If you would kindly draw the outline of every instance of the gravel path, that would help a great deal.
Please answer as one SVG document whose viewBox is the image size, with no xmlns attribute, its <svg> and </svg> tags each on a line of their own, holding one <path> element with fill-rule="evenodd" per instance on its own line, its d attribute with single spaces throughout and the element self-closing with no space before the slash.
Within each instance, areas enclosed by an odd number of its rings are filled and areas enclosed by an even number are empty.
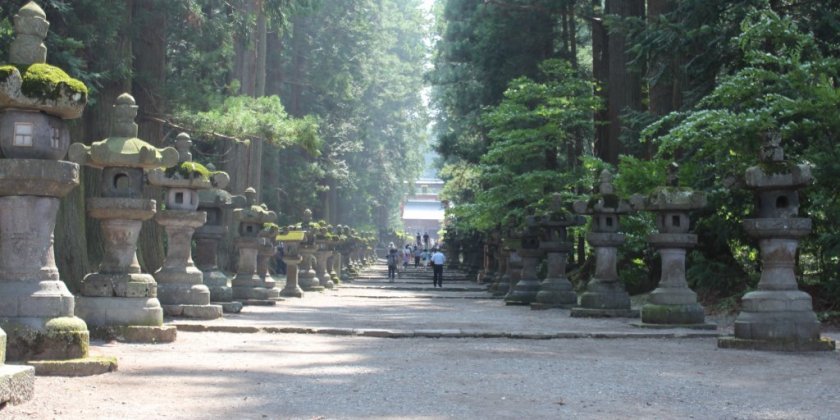
<svg viewBox="0 0 840 420">
<path fill-rule="evenodd" d="M 94 343 L 92 351 L 119 357 L 119 372 L 86 378 L 37 377 L 35 399 L 25 404 L 1 409 L 0 418 L 23 419 L 189 419 L 241 418 L 246 419 L 348 419 L 361 418 L 468 419 L 649 418 L 840 419 L 840 352 L 788 354 L 717 349 L 714 338 L 674 339 L 557 339 L 553 340 L 389 338 L 303 334 L 271 334 L 193 333 L 180 331 L 177 342 L 164 345 Z M 247 308 L 241 319 L 219 322 L 308 324 L 322 326 L 351 325 L 355 328 L 371 325 L 416 324 L 428 329 L 469 324 L 474 328 L 561 328 L 629 328 L 625 322 L 571 319 L 561 311 L 533 311 L 520 307 L 505 307 L 497 300 L 440 298 L 451 292 L 434 292 L 434 297 L 417 297 L 431 293 L 383 289 L 372 294 L 379 298 L 349 297 L 371 292 L 357 285 L 334 292 L 307 295 L 304 299 L 284 302 L 273 308 Z"/>
</svg>

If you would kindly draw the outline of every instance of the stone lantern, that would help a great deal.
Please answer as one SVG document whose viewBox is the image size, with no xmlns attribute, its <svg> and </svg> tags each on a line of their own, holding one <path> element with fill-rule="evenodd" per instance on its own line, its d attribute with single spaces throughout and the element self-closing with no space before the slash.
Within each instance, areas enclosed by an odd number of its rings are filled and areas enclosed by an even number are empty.
<svg viewBox="0 0 840 420">
<path fill-rule="evenodd" d="M 686 251 L 696 245 L 698 236 L 688 233 L 690 222 L 687 212 L 705 207 L 706 203 L 705 194 L 686 188 L 680 188 L 677 176 L 678 166 L 673 162 L 668 169 L 668 186 L 658 188 L 648 196 L 635 195 L 630 199 L 634 209 L 649 211 L 655 214 L 656 224 L 659 232 L 648 236 L 648 242 L 659 251 L 661 259 L 661 277 L 657 288 L 650 295 L 648 301 L 641 309 L 641 322 L 638 326 L 649 327 L 676 327 L 706 329 L 715 329 L 716 325 L 706 323 L 704 310 L 697 300 L 696 293 L 689 288 L 685 276 L 685 261 Z"/>
<path fill-rule="evenodd" d="M 306 241 L 307 237 L 307 232 L 296 226 L 290 226 L 280 231 L 275 240 L 283 243 L 285 247 L 285 252 L 283 258 L 284 263 L 286 263 L 286 284 L 279 294 L 284 297 L 291 297 L 302 298 L 305 292 L 299 287 L 298 280 L 298 266 L 302 260 L 299 250 L 301 243 Z"/>
<path fill-rule="evenodd" d="M 795 271 L 797 250 L 800 239 L 811 231 L 811 218 L 798 217 L 800 203 L 798 190 L 812 182 L 811 167 L 807 164 L 797 164 L 786 162 L 779 135 L 768 135 L 761 150 L 761 164 L 747 169 L 745 177 L 747 187 L 754 190 L 758 207 L 758 217 L 744 220 L 743 225 L 748 234 L 758 240 L 762 259 L 762 268 L 760 280 L 755 291 L 748 292 L 742 299 L 742 311 L 735 320 L 733 337 L 719 338 L 718 347 L 780 351 L 834 350 L 835 341 L 820 337 L 820 323 L 813 310 L 811 296 L 798 289 Z"/>
<path fill-rule="evenodd" d="M 507 290 L 506 297 L 514 292 L 516 286 L 522 277 L 523 259 L 520 255 L 523 245 L 523 240 L 524 230 L 517 227 L 510 227 L 507 231 L 504 241 L 504 245 L 508 252 L 507 270 L 508 276 L 508 285 L 500 287 L 501 290 Z"/>
<path fill-rule="evenodd" d="M 328 228 L 330 236 L 327 242 L 327 244 L 332 253 L 327 262 L 327 273 L 335 287 L 340 283 L 339 272 L 340 274 L 340 261 L 341 255 L 339 249 L 339 247 L 342 241 L 341 230 L 341 226 L 332 226 Z"/>
<path fill-rule="evenodd" d="M 493 296 L 505 296 L 509 291 L 509 283 L 510 279 L 508 262 L 510 255 L 510 250 L 505 243 L 505 239 L 501 238 L 499 244 L 499 249 L 498 272 L 494 282 L 488 289 Z"/>
<path fill-rule="evenodd" d="M 314 230 L 316 243 L 316 252 L 315 250 L 316 260 L 315 273 L 319 281 L 320 286 L 326 289 L 333 289 L 335 286 L 327 269 L 327 263 L 329 259 L 333 254 L 330 227 L 322 222 L 317 229 Z"/>
<path fill-rule="evenodd" d="M 273 282 L 267 282 L 260 278 L 257 272 L 257 259 L 260 246 L 264 241 L 260 236 L 265 224 L 274 223 L 277 217 L 273 211 L 269 211 L 265 206 L 256 204 L 256 191 L 249 187 L 244 191 L 247 202 L 247 207 L 234 210 L 234 218 L 238 223 L 238 236 L 235 240 L 235 244 L 239 252 L 239 256 L 236 276 L 232 280 L 233 298 L 239 300 L 246 305 L 273 305 L 279 300 L 279 291 L 275 288 Z"/>
<path fill-rule="evenodd" d="M 533 215 L 526 218 L 526 227 L 521 240 L 521 247 L 518 254 L 522 259 L 522 266 L 521 275 L 518 282 L 513 287 L 505 298 L 506 305 L 528 305 L 535 302 L 537 294 L 540 288 L 540 282 L 537 276 L 537 267 L 539 260 L 543 253 L 539 246 L 539 228 L 537 220 Z"/>
<path fill-rule="evenodd" d="M 209 288 L 211 303 L 221 305 L 225 313 L 239 313 L 242 308 L 241 302 L 234 301 L 232 289 L 229 284 L 229 277 L 218 268 L 218 257 L 219 243 L 227 233 L 228 229 L 223 219 L 223 210 L 231 208 L 245 206 L 245 196 L 233 196 L 225 190 L 218 188 L 199 190 L 199 203 L 198 210 L 207 213 L 207 222 L 202 226 L 197 228 L 193 236 L 196 243 L 195 264 L 203 273 L 203 282 Z M 208 169 L 214 171 L 213 165 L 208 165 Z"/>
<path fill-rule="evenodd" d="M 361 239 L 355 229 L 350 229 L 348 236 L 348 246 L 347 271 L 347 278 L 353 278 L 357 277 L 359 273 L 358 258 L 358 250 L 360 246 Z"/>
<path fill-rule="evenodd" d="M 485 240 L 483 248 L 483 273 L 481 277 L 481 283 L 488 284 L 488 290 L 492 292 L 493 290 L 493 285 L 498 281 L 497 272 L 497 256 L 499 237 L 498 230 L 494 229 L 490 231 Z"/>
<path fill-rule="evenodd" d="M 157 285 L 152 275 L 142 273 L 136 255 L 137 241 L 143 221 L 152 218 L 156 212 L 155 200 L 143 198 L 144 170 L 175 166 L 178 161 L 178 151 L 172 148 L 159 149 L 136 137 L 138 128 L 134 122 L 138 109 L 132 96 L 126 93 L 117 97 L 112 125 L 112 136 L 89 146 L 79 143 L 72 144 L 69 151 L 70 160 L 101 170 L 102 196 L 87 199 L 87 212 L 90 217 L 100 220 L 104 243 L 104 255 L 98 271 L 87 275 L 82 282 L 81 295 L 78 299 L 76 313 L 93 326 L 100 335 L 127 341 L 150 342 L 172 342 L 176 336 L 175 327 L 163 326 L 163 310 L 157 297 Z"/>
<path fill-rule="evenodd" d="M 576 201 L 573 205 L 574 213 L 592 216 L 591 230 L 587 235 L 587 241 L 594 248 L 596 265 L 594 275 L 587 285 L 586 292 L 580 296 L 580 307 L 572 308 L 571 317 L 638 317 L 638 311 L 631 310 L 630 298 L 617 272 L 617 249 L 625 240 L 624 235 L 619 232 L 621 215 L 631 212 L 630 204 L 615 194 L 612 182 L 613 176 L 606 168 L 600 175 L 600 183 L 595 194 L 587 201 Z"/>
<path fill-rule="evenodd" d="M 299 286 L 305 291 L 321 291 L 325 288 L 320 284 L 320 280 L 316 275 L 315 268 L 316 264 L 315 259 L 315 254 L 317 250 L 317 246 L 315 238 L 317 226 L 312 223 L 312 210 L 306 209 L 304 213 L 302 228 L 308 232 L 307 236 L 305 241 L 301 242 L 300 249 L 302 260 L 299 267 Z"/>
<path fill-rule="evenodd" d="M 10 46 L 10 65 L 0 65 L 0 147 L 3 157 L 0 161 L 0 328 L 0 401 L 22 402 L 32 397 L 33 369 L 29 367 L 4 365 L 6 359 L 40 365 L 45 361 L 70 368 L 74 359 L 88 357 L 89 333 L 87 324 L 73 313 L 77 302 L 60 277 L 55 262 L 53 238 L 60 199 L 79 184 L 79 165 L 64 160 L 69 144 L 69 137 L 64 121 L 80 117 L 86 104 L 87 90 L 81 82 L 71 78 L 59 68 L 46 64 L 46 48 L 43 43 L 49 27 L 44 11 L 36 4 L 30 1 L 14 17 L 15 37 Z"/>
<path fill-rule="evenodd" d="M 187 133 L 181 133 L 176 137 L 175 146 L 179 154 L 179 164 L 165 171 L 159 168 L 149 172 L 148 179 L 150 184 L 166 188 L 165 210 L 158 212 L 155 218 L 158 224 L 165 228 L 167 235 L 167 253 L 163 266 L 153 275 L 158 284 L 158 296 L 166 315 L 200 319 L 214 319 L 222 316 L 222 306 L 212 304 L 209 288 L 203 283 L 203 273 L 195 265 L 192 259 L 192 239 L 195 229 L 204 225 L 208 215 L 202 211 L 197 211 L 199 204 L 199 191 L 214 188 L 224 188 L 229 183 L 229 176 L 224 172 L 212 172 L 202 165 L 192 161 L 191 147 L 192 141 Z"/>
<path fill-rule="evenodd" d="M 496 281 L 490 290 L 493 296 L 506 296 L 511 290 L 510 274 L 511 270 L 510 263 L 511 253 L 521 246 L 521 237 L 513 225 L 513 221 L 509 221 L 502 225 L 499 232 L 499 273 Z"/>
<path fill-rule="evenodd" d="M 337 269 L 339 278 L 338 277 L 339 282 L 350 282 L 349 265 L 349 259 L 352 251 L 353 241 L 351 234 L 351 229 L 347 226 L 340 226 L 340 242 L 337 248 L 338 252 L 338 265 Z"/>
<path fill-rule="evenodd" d="M 555 194 L 551 210 L 538 221 L 546 235 L 540 242 L 540 248 L 547 253 L 547 270 L 546 277 L 540 286 L 540 290 L 536 297 L 536 303 L 532 304 L 532 308 L 537 309 L 556 307 L 569 308 L 576 305 L 577 297 L 572 284 L 566 276 L 566 265 L 569 254 L 573 248 L 573 243 L 569 239 L 567 233 L 567 227 L 583 225 L 585 221 L 582 216 L 572 214 L 564 208 L 559 195 Z"/>
<path fill-rule="evenodd" d="M 277 245 L 276 238 L 280 230 L 279 226 L 273 223 L 267 223 L 259 233 L 260 243 L 257 256 L 257 275 L 263 283 L 264 287 L 271 289 L 275 287 L 276 283 L 270 274 L 270 263 L 277 251 L 276 249 Z"/>
</svg>

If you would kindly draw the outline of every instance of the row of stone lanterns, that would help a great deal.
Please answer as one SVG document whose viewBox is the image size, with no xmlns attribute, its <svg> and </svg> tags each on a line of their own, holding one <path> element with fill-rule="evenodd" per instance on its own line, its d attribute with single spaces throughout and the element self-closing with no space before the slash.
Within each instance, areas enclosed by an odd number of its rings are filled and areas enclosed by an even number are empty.
<svg viewBox="0 0 840 420">
<path fill-rule="evenodd" d="M 10 65 L 0 66 L 0 287 L 0 399 L 0 403 L 16 403 L 31 399 L 35 372 L 51 374 L 75 373 L 82 364 L 88 374 L 113 370 L 117 360 L 106 357 L 87 363 L 90 332 L 124 341 L 168 343 L 176 339 L 176 328 L 163 325 L 163 315 L 211 319 L 242 309 L 237 299 L 249 304 L 274 304 L 280 295 L 267 271 L 278 239 L 285 240 L 292 251 L 285 258 L 291 269 L 288 296 L 299 295 L 295 280 L 298 243 L 308 244 L 307 237 L 323 240 L 311 243 L 326 253 L 318 267 L 328 286 L 340 281 L 342 259 L 338 251 L 346 253 L 348 266 L 361 263 L 361 255 L 370 256 L 370 242 L 347 229 L 302 235 L 297 239 L 280 237 L 275 214 L 256 202 L 256 191 L 249 189 L 242 198 L 223 191 L 229 180 L 228 175 L 192 162 L 189 135 L 179 134 L 173 147 L 158 148 L 138 138 L 137 106 L 131 94 L 120 95 L 115 101 L 110 137 L 88 145 L 71 143 L 65 121 L 80 118 L 88 99 L 85 85 L 46 63 L 45 38 L 50 27 L 44 11 L 31 1 L 14 16 L 15 38 L 10 46 Z M 79 184 L 81 164 L 99 172 L 101 194 L 86 201 L 87 216 L 100 221 L 104 256 L 96 271 L 82 278 L 80 296 L 73 296 L 59 277 L 53 246 L 53 236 L 60 199 Z M 154 218 L 167 231 L 168 245 L 164 264 L 154 275 L 142 272 L 137 256 L 137 242 L 143 221 Z M 221 211 L 233 207 L 238 230 L 239 266 L 231 288 L 226 275 L 219 270 L 216 257 L 220 240 L 226 233 Z M 165 209 L 157 211 L 157 201 L 143 197 L 145 184 L 166 188 Z M 6 358 L 26 362 L 33 366 L 4 365 Z M 192 260 L 192 239 L 197 239 L 196 265 Z"/>
<path fill-rule="evenodd" d="M 573 202 L 571 214 L 558 199 L 545 216 L 527 218 L 524 229 L 506 229 L 498 242 L 491 235 L 487 251 L 496 254 L 485 261 L 485 269 L 497 281 L 488 288 L 495 294 L 505 294 L 506 304 L 530 304 L 536 309 L 551 307 L 571 308 L 571 315 L 577 317 L 641 317 L 640 327 L 715 329 L 716 325 L 705 322 L 705 312 L 685 279 L 686 252 L 697 244 L 697 236 L 689 232 L 689 212 L 706 206 L 706 195 L 679 186 L 676 163 L 668 169 L 668 185 L 656 189 L 647 196 L 635 195 L 628 200 L 620 197 L 614 191 L 611 172 L 603 171 L 595 194 L 588 200 Z M 798 217 L 799 200 L 797 190 L 811 182 L 810 166 L 790 164 L 785 160 L 778 136 L 769 136 L 762 150 L 762 164 L 747 169 L 746 184 L 756 192 L 758 217 L 743 221 L 748 234 L 759 239 L 762 261 L 761 279 L 756 290 L 743 296 L 743 310 L 736 319 L 734 337 L 719 338 L 719 347 L 773 350 L 829 350 L 835 347 L 834 341 L 820 337 L 820 324 L 812 308 L 811 297 L 798 289 L 795 274 L 795 258 L 799 240 L 810 231 L 811 219 Z M 624 236 L 620 231 L 620 216 L 635 211 L 653 212 L 658 232 L 648 235 L 647 242 L 660 253 L 661 275 L 659 283 L 639 312 L 631 308 L 630 299 L 617 271 L 618 249 L 624 242 Z M 579 299 L 565 275 L 565 265 L 573 244 L 568 240 L 566 228 L 584 224 L 582 215 L 592 217 L 592 224 L 586 239 L 595 252 L 595 270 Z M 536 271 L 539 258 L 547 254 L 547 272 L 542 284 L 538 282 Z"/>
</svg>

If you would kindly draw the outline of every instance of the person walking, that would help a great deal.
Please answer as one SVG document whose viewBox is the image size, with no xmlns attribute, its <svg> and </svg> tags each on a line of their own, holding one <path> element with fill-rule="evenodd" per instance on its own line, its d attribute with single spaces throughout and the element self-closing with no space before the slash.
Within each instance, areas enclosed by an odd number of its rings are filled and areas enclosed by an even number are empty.
<svg viewBox="0 0 840 420">
<path fill-rule="evenodd" d="M 420 266 L 421 259 L 423 254 L 423 250 L 419 247 L 421 246 L 416 246 L 414 250 L 414 265 L 415 269 L 419 268 Z"/>
<path fill-rule="evenodd" d="M 431 261 L 433 268 L 433 278 L 434 286 L 442 288 L 443 270 L 443 266 L 445 262 L 445 256 L 439 249 L 435 249 L 433 255 L 432 253 Z"/>
<path fill-rule="evenodd" d="M 412 256 L 411 246 L 407 243 L 402 251 L 403 255 L 402 254 L 403 260 L 403 272 L 405 272 L 406 271 L 410 260 Z"/>
<path fill-rule="evenodd" d="M 389 249 L 387 257 L 388 274 L 389 282 L 394 282 L 396 277 L 397 265 L 399 260 L 398 251 L 392 241 L 389 245 Z"/>
</svg>

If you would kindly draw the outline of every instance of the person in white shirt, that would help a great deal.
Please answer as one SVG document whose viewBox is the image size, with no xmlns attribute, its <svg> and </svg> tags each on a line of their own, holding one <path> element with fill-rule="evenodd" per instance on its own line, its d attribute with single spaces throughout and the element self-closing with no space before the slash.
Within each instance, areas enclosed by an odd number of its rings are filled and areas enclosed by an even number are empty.
<svg viewBox="0 0 840 420">
<path fill-rule="evenodd" d="M 443 266 L 445 262 L 445 257 L 443 253 L 439 250 L 435 249 L 431 257 L 431 262 L 433 266 L 433 277 L 434 287 L 442 287 L 443 271 Z"/>
</svg>

